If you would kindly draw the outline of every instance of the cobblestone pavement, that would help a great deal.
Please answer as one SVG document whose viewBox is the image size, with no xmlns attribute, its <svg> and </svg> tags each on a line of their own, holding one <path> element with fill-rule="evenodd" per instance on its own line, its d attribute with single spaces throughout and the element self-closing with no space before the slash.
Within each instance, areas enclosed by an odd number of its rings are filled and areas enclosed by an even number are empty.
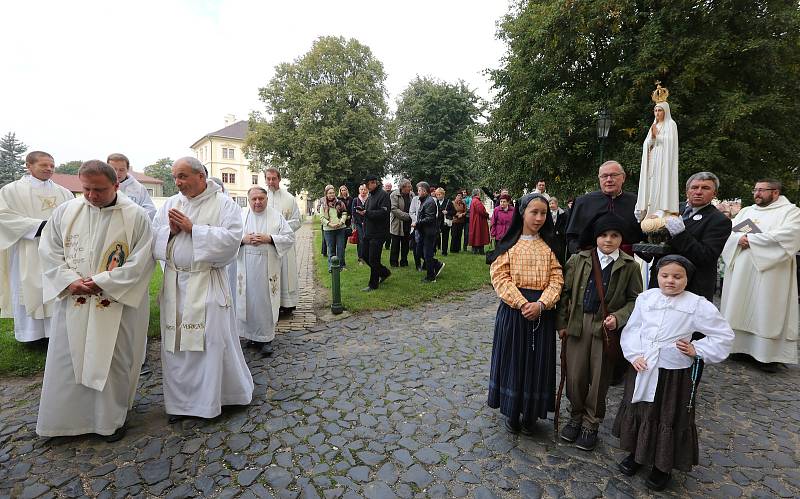
<svg viewBox="0 0 800 499">
<path fill-rule="evenodd" d="M 314 308 L 314 304 L 316 291 L 314 283 L 314 266 L 311 248 L 313 241 L 313 235 L 310 223 L 304 223 L 296 233 L 296 243 L 298 274 L 299 274 L 298 285 L 300 289 L 298 305 L 294 313 L 290 316 L 281 318 L 276 328 L 278 334 L 290 331 L 301 330 L 316 324 L 317 318 Z"/>
</svg>

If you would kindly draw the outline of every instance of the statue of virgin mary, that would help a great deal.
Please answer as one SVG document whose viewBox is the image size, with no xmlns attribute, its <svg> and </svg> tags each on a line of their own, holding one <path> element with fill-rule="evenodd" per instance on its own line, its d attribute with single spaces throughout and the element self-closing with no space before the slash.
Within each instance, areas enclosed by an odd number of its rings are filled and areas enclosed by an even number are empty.
<svg viewBox="0 0 800 499">
<path fill-rule="evenodd" d="M 640 221 L 650 215 L 661 217 L 669 213 L 677 213 L 679 200 L 678 169 L 678 135 L 677 126 L 671 115 L 667 99 L 669 92 L 657 82 L 657 87 L 652 96 L 654 103 L 654 120 L 648 131 L 643 144 L 639 185 L 635 214 Z"/>
</svg>

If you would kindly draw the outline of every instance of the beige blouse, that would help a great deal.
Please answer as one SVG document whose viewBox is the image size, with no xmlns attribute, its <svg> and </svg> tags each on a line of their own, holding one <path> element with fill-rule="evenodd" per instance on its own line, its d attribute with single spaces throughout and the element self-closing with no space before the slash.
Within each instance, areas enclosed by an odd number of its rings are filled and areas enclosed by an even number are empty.
<svg viewBox="0 0 800 499">
<path fill-rule="evenodd" d="M 535 289 L 544 291 L 539 299 L 544 305 L 546 309 L 551 309 L 557 304 L 564 281 L 561 266 L 556 257 L 549 247 L 542 239 L 538 238 L 531 240 L 521 239 L 505 253 L 499 256 L 491 265 L 490 270 L 491 280 L 497 294 L 504 302 L 513 308 L 519 309 L 528 301 L 517 288 Z"/>
</svg>

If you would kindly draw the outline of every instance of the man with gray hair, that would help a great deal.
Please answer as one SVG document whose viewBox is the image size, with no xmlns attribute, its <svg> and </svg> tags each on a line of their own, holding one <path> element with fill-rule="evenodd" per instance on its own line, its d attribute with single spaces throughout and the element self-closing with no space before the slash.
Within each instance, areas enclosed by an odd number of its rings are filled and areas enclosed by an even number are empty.
<svg viewBox="0 0 800 499">
<path fill-rule="evenodd" d="M 300 211 L 295 198 L 285 187 L 280 187 L 281 177 L 279 170 L 273 167 L 268 167 L 264 173 L 269 192 L 268 201 L 268 207 L 278 211 L 284 218 L 293 232 L 297 232 L 301 226 L 301 218 Z M 282 264 L 280 282 L 281 288 L 279 309 L 281 313 L 292 314 L 297 306 L 299 299 L 299 282 L 297 264 L 296 249 L 294 242 L 283 254 L 281 258 Z"/>
<path fill-rule="evenodd" d="M 671 236 L 669 245 L 675 254 L 679 254 L 692 262 L 697 267 L 693 277 L 685 289 L 712 301 L 716 287 L 717 271 L 717 263 L 727 239 L 731 232 L 731 221 L 711 203 L 719 190 L 719 179 L 712 172 L 698 172 L 689 177 L 686 183 L 687 202 L 680 206 L 682 217 L 670 217 L 666 219 L 666 227 Z M 658 288 L 657 273 L 657 261 L 652 262 L 648 288 Z"/>
<path fill-rule="evenodd" d="M 430 194 L 430 188 L 428 182 L 419 182 L 417 185 L 417 193 L 420 199 L 420 205 L 419 212 L 414 227 L 420 234 L 420 240 L 418 244 L 422 244 L 423 248 L 423 257 L 425 262 L 426 276 L 421 279 L 423 283 L 435 282 L 445 265 L 443 262 L 439 262 L 434 256 L 436 242 L 439 238 L 439 210 L 438 205 L 435 200 Z"/>
<path fill-rule="evenodd" d="M 390 255 L 390 267 L 408 266 L 408 258 L 410 234 L 412 220 L 409 213 L 411 202 L 411 182 L 407 179 L 401 179 L 398 184 L 398 188 L 390 193 L 391 210 L 390 215 L 390 234 L 391 238 Z"/>
</svg>

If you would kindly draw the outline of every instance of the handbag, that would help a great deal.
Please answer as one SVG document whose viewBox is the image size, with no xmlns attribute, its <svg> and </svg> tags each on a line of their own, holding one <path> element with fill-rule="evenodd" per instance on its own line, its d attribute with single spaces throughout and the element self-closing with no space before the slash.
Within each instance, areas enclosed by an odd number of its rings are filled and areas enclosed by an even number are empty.
<svg viewBox="0 0 800 499">
<path fill-rule="evenodd" d="M 348 242 L 352 244 L 357 244 L 358 242 L 358 229 L 353 227 L 352 232 L 348 238 Z"/>
<path fill-rule="evenodd" d="M 622 357 L 622 352 L 620 342 L 620 329 L 608 330 L 604 324 L 602 325 L 603 333 L 603 339 L 604 353 L 610 360 L 615 361 Z M 596 290 L 600 300 L 601 309 L 603 316 L 603 320 L 609 316 L 605 299 L 605 294 L 602 283 L 602 277 L 599 260 L 596 250 L 592 252 L 592 271 Z"/>
</svg>

